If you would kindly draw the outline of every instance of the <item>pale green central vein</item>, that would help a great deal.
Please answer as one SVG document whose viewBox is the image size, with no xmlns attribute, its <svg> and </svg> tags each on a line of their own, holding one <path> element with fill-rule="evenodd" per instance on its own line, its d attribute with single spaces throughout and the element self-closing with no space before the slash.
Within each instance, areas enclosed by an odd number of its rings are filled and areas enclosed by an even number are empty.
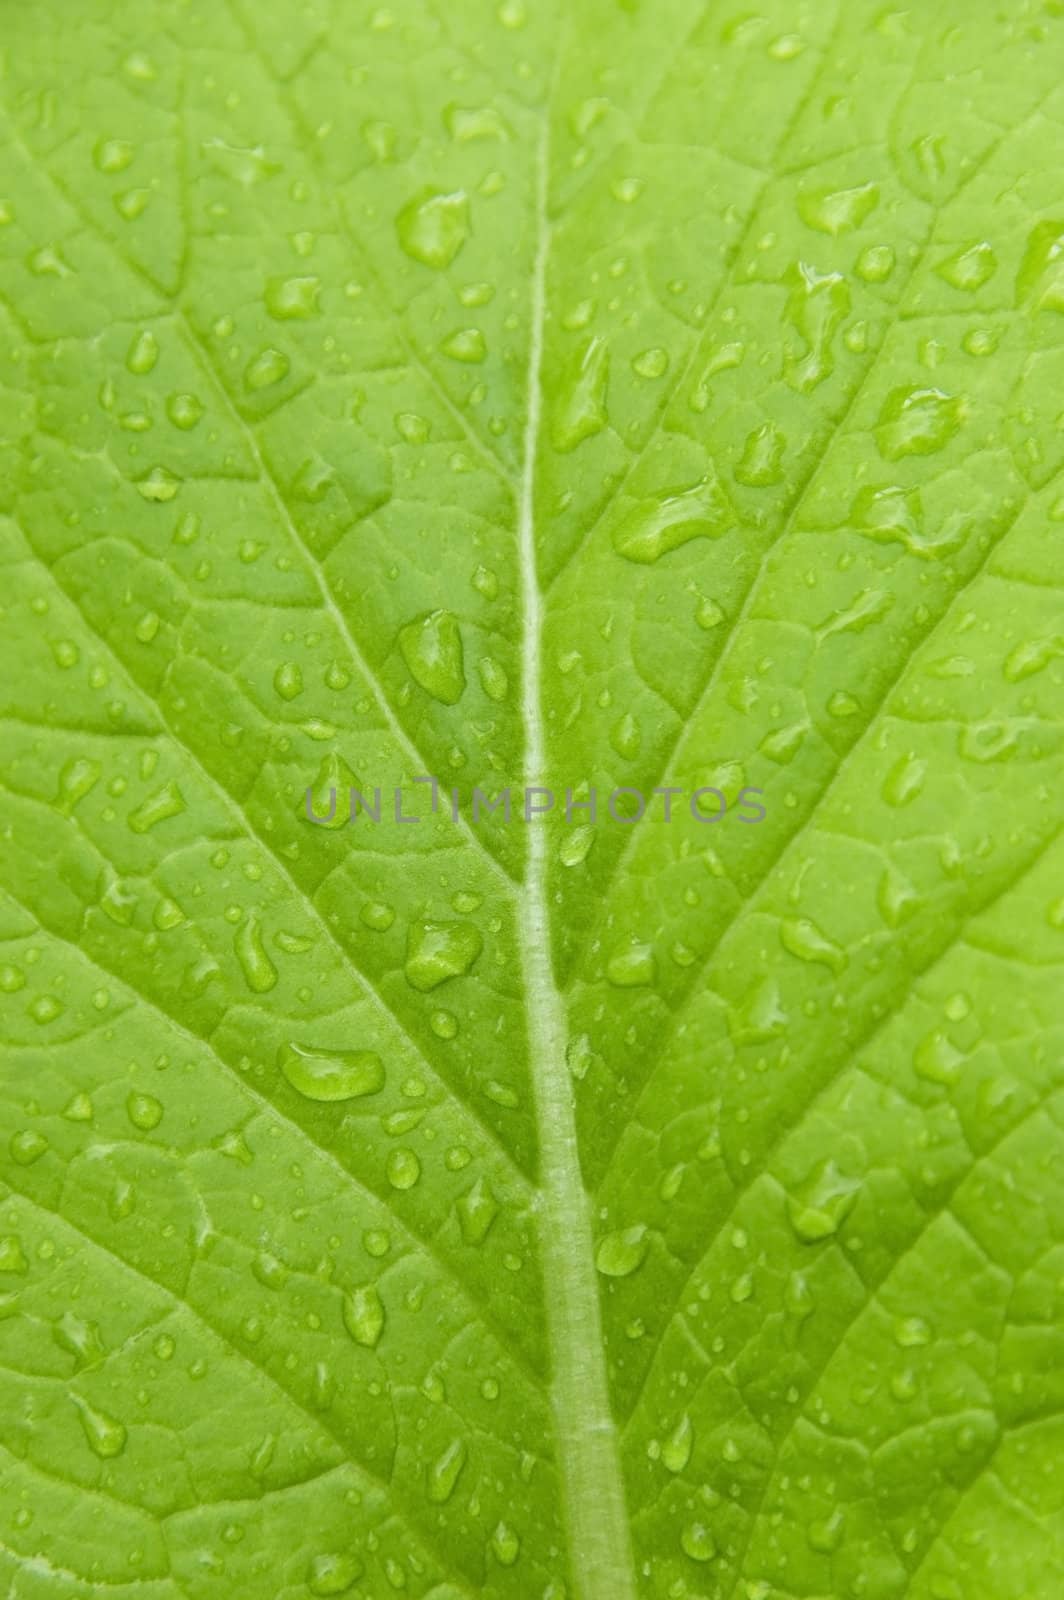
<svg viewBox="0 0 1064 1600">
<path fill-rule="evenodd" d="M 583 1185 L 567 1056 L 567 1021 L 552 965 L 547 892 L 547 835 L 541 824 L 529 828 L 529 854 L 523 892 L 522 934 L 526 1005 L 540 1150 L 540 1215 L 551 1366 L 551 1394 L 569 1541 L 571 1567 L 578 1600 L 634 1600 L 635 1584 L 616 1430 L 610 1408 L 588 1196 Z M 523 614 L 522 667 L 526 786 L 542 783 L 547 770 L 541 690 L 541 646 L 543 603 L 536 562 L 534 484 L 541 409 L 541 370 L 550 232 L 547 204 L 549 158 L 546 133 L 541 144 L 537 185 L 536 257 L 533 271 L 526 413 L 518 530 Z"/>
</svg>

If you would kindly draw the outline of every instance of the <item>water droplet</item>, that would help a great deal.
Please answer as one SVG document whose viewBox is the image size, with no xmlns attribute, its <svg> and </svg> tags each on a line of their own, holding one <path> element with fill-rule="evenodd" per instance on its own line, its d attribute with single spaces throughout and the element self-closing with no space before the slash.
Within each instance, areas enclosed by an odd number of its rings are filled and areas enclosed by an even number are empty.
<svg viewBox="0 0 1064 1600">
<path fill-rule="evenodd" d="M 999 264 L 989 243 L 982 241 L 952 255 L 936 266 L 935 271 L 953 287 L 969 292 L 973 292 L 984 285 L 996 271 Z"/>
<path fill-rule="evenodd" d="M 297 662 L 290 661 L 279 664 L 274 674 L 273 685 L 277 694 L 286 701 L 292 701 L 304 691 L 304 683 L 301 667 Z"/>
<path fill-rule="evenodd" d="M 1040 672 L 1054 660 L 1064 657 L 1064 636 L 1059 635 L 1048 638 L 1023 641 L 1011 651 L 1004 664 L 1003 673 L 1006 680 L 1011 683 L 1019 682 Z"/>
<path fill-rule="evenodd" d="M 798 208 L 801 218 L 810 228 L 834 236 L 859 227 L 879 204 L 880 192 L 873 182 L 851 188 L 834 191 L 799 192 Z"/>
<path fill-rule="evenodd" d="M 33 1164 L 43 1156 L 49 1148 L 49 1142 L 41 1133 L 33 1129 L 26 1129 L 15 1133 L 11 1136 L 8 1147 L 12 1159 L 18 1166 L 27 1167 Z"/>
<path fill-rule="evenodd" d="M 796 356 L 787 351 L 784 368 L 787 382 L 799 392 L 808 393 L 832 374 L 835 363 L 833 343 L 836 332 L 850 310 L 850 293 L 845 281 L 839 273 L 819 274 L 805 262 L 799 264 L 793 275 L 791 290 L 786 303 L 784 315 L 798 333 L 805 347 L 803 354 Z"/>
<path fill-rule="evenodd" d="M 573 829 L 562 837 L 558 849 L 558 859 L 563 866 L 570 868 L 580 865 L 588 856 L 595 839 L 595 830 L 592 825 L 584 824 Z"/>
<path fill-rule="evenodd" d="M 408 1191 L 417 1185 L 421 1174 L 421 1164 L 415 1152 L 404 1146 L 390 1152 L 386 1164 L 386 1177 L 391 1186 L 398 1191 Z"/>
<path fill-rule="evenodd" d="M 827 1519 L 812 1522 L 807 1529 L 807 1543 L 812 1550 L 825 1554 L 830 1554 L 837 1550 L 841 1542 L 845 1521 L 845 1512 L 838 1506 Z"/>
<path fill-rule="evenodd" d="M 113 1459 L 123 1452 L 127 1438 L 127 1430 L 121 1423 L 95 1408 L 82 1398 L 74 1395 L 73 1400 L 78 1410 L 85 1437 L 92 1451 L 102 1459 Z"/>
<path fill-rule="evenodd" d="M 915 1048 L 913 1059 L 913 1065 L 915 1074 L 926 1081 L 949 1088 L 960 1080 L 965 1054 L 956 1048 L 944 1032 L 935 1030 L 926 1035 Z"/>
<path fill-rule="evenodd" d="M 829 939 L 809 918 L 783 919 L 780 925 L 780 940 L 783 948 L 796 957 L 806 962 L 823 964 L 837 975 L 847 966 L 847 958 L 844 951 Z"/>
<path fill-rule="evenodd" d="M 516 1564 L 520 1551 L 520 1537 L 506 1522 L 499 1521 L 491 1536 L 490 1543 L 490 1550 L 500 1565 L 509 1568 Z"/>
<path fill-rule="evenodd" d="M 455 1438 L 440 1456 L 426 1469 L 426 1492 L 428 1500 L 435 1504 L 443 1504 L 451 1498 L 467 1459 L 466 1446 L 461 1439 Z"/>
<path fill-rule="evenodd" d="M 616 987 L 627 988 L 645 986 L 653 983 L 656 976 L 656 959 L 651 946 L 633 939 L 619 946 L 609 959 L 606 969 L 607 979 Z"/>
<path fill-rule="evenodd" d="M 180 480 L 166 468 L 157 465 L 135 484 L 142 498 L 151 503 L 164 504 L 171 502 L 176 496 L 180 487 Z"/>
<path fill-rule="evenodd" d="M 661 1460 L 666 1469 L 675 1475 L 684 1471 L 690 1461 L 694 1442 L 694 1431 L 690 1416 L 685 1412 L 681 1417 L 661 1448 Z"/>
<path fill-rule="evenodd" d="M 307 1575 L 307 1586 L 311 1594 L 321 1600 L 346 1593 L 361 1575 L 364 1569 L 363 1564 L 359 1558 L 349 1553 L 328 1553 L 317 1555 L 311 1560 Z"/>
<path fill-rule="evenodd" d="M 437 610 L 418 618 L 402 628 L 399 634 L 400 651 L 413 679 L 428 693 L 443 704 L 454 705 L 459 701 L 466 686 L 462 640 L 458 622 L 449 611 Z"/>
<path fill-rule="evenodd" d="M 246 366 L 244 372 L 244 385 L 250 392 L 257 392 L 280 382 L 289 373 L 290 365 L 288 357 L 282 352 L 272 347 L 267 347 L 257 354 Z"/>
<path fill-rule="evenodd" d="M 618 1230 L 604 1236 L 598 1245 L 595 1257 L 596 1268 L 604 1276 L 612 1278 L 627 1277 L 636 1271 L 644 1262 L 649 1246 L 649 1240 L 645 1225 L 637 1224 L 622 1230 Z"/>
<path fill-rule="evenodd" d="M 135 833 L 144 834 L 160 823 L 184 812 L 187 805 L 176 782 L 170 781 L 148 798 L 127 817 L 128 827 Z"/>
<path fill-rule="evenodd" d="M 716 1541 L 708 1527 L 700 1522 L 694 1522 L 684 1527 L 681 1534 L 680 1542 L 683 1552 L 692 1560 L 699 1563 L 707 1563 L 717 1555 Z"/>
<path fill-rule="evenodd" d="M 308 1048 L 290 1041 L 280 1051 L 280 1068 L 288 1083 L 305 1098 L 317 1102 L 338 1102 L 375 1094 L 384 1086 L 385 1072 L 381 1058 L 372 1051 L 329 1051 Z"/>
<path fill-rule="evenodd" d="M 320 289 L 320 280 L 314 276 L 297 276 L 288 278 L 274 277 L 268 280 L 265 293 L 265 303 L 268 314 L 276 320 L 306 320 L 317 316 L 320 311 L 318 300 Z"/>
<path fill-rule="evenodd" d="M 355 1343 L 370 1349 L 375 1348 L 384 1329 L 385 1313 L 376 1285 L 371 1283 L 357 1287 L 344 1297 L 343 1308 L 343 1320 L 346 1330 Z"/>
<path fill-rule="evenodd" d="M 659 379 L 665 375 L 669 366 L 669 356 L 667 351 L 660 347 L 654 347 L 637 354 L 632 360 L 632 366 L 637 375 L 650 379 Z"/>
<path fill-rule="evenodd" d="M 95 146 L 93 154 L 94 163 L 100 171 L 109 174 L 116 174 L 126 169 L 132 163 L 135 153 L 135 148 L 129 141 L 121 139 L 101 139 Z"/>
<path fill-rule="evenodd" d="M 150 1132 L 158 1126 L 164 1114 L 163 1105 L 153 1096 L 143 1093 L 134 1092 L 127 1097 L 126 1108 L 130 1122 L 141 1131 Z"/>
<path fill-rule="evenodd" d="M 102 769 L 98 761 L 86 758 L 73 758 L 64 765 L 60 773 L 58 790 L 55 803 L 57 809 L 65 816 L 69 816 L 78 802 L 91 792 L 100 778 Z"/>
<path fill-rule="evenodd" d="M 466 973 L 472 966 L 482 950 L 483 940 L 478 928 L 474 924 L 456 921 L 424 921 L 411 925 L 408 936 L 406 961 L 404 970 L 408 982 L 419 991 L 428 992 L 448 980 Z"/>
<path fill-rule="evenodd" d="M 478 364 L 483 362 L 487 355 L 487 347 L 482 331 L 475 327 L 455 330 L 441 344 L 441 351 L 452 359 L 468 364 Z"/>
<path fill-rule="evenodd" d="M 255 993 L 266 993 L 274 988 L 278 980 L 278 973 L 264 947 L 260 921 L 255 914 L 251 912 L 237 931 L 234 940 L 234 949 L 248 987 Z"/>
<path fill-rule="evenodd" d="M 488 1181 L 480 1176 L 467 1193 L 458 1200 L 456 1207 L 463 1242 L 470 1245 L 480 1245 L 487 1236 L 498 1214 L 499 1207 Z"/>
<path fill-rule="evenodd" d="M 638 723 L 632 713 L 628 710 L 611 730 L 610 743 L 617 754 L 626 760 L 633 760 L 638 755 L 641 745 L 641 731 Z"/>
<path fill-rule="evenodd" d="M 600 432 L 608 423 L 606 404 L 609 370 L 609 347 L 602 337 L 594 337 L 585 343 L 565 367 L 559 383 L 557 408 L 552 425 L 552 441 L 556 450 L 564 453 L 572 450 L 584 440 Z"/>
<path fill-rule="evenodd" d="M 884 282 L 890 277 L 896 267 L 896 257 L 894 249 L 890 245 L 882 244 L 867 247 L 859 256 L 854 269 L 864 282 L 876 284 Z"/>
<path fill-rule="evenodd" d="M 885 801 L 895 808 L 901 808 L 915 800 L 922 793 L 926 780 L 927 764 L 911 752 L 899 758 L 889 771 L 883 785 L 882 794 Z"/>
<path fill-rule="evenodd" d="M 958 433 L 966 417 L 966 407 L 963 401 L 936 388 L 912 388 L 900 387 L 893 390 L 884 401 L 875 430 L 877 446 L 883 458 L 893 461 L 908 455 L 928 455 L 943 449 Z"/>
<path fill-rule="evenodd" d="M 817 1164 L 788 1200 L 788 1216 L 795 1233 L 802 1242 L 810 1244 L 821 1242 L 835 1233 L 852 1208 L 861 1185 L 859 1180 L 851 1178 L 842 1173 L 831 1159 Z"/>
<path fill-rule="evenodd" d="M 690 487 L 669 492 L 662 497 L 641 501 L 614 527 L 612 539 L 614 549 L 627 560 L 642 564 L 654 563 L 662 556 L 700 537 L 719 538 L 735 524 L 734 513 L 714 471 L 711 467 L 704 477 Z"/>
<path fill-rule="evenodd" d="M 97 1324 L 81 1318 L 68 1309 L 53 1327 L 53 1334 L 57 1344 L 74 1357 L 79 1367 L 94 1365 L 102 1360 L 105 1354 Z"/>
<path fill-rule="evenodd" d="M 126 356 L 126 364 L 129 371 L 136 375 L 146 375 L 151 372 L 157 363 L 159 356 L 159 346 L 155 335 L 148 329 L 135 336 Z"/>
<path fill-rule="evenodd" d="M 932 1331 L 926 1320 L 917 1316 L 898 1318 L 894 1321 L 892 1332 L 895 1341 L 901 1348 L 915 1348 L 928 1346 L 932 1337 Z"/>
<path fill-rule="evenodd" d="M 782 460 L 786 447 L 786 440 L 774 423 L 764 423 L 748 435 L 745 441 L 742 455 L 733 472 L 737 481 L 748 487 L 768 487 L 783 480 Z"/>
<path fill-rule="evenodd" d="M 166 403 L 167 414 L 171 423 L 181 431 L 190 431 L 197 426 L 204 414 L 205 408 L 203 403 L 195 394 L 180 392 L 169 396 Z"/>
<path fill-rule="evenodd" d="M 452 264 L 468 238 L 471 232 L 468 197 L 462 190 L 450 193 L 425 193 L 414 199 L 400 211 L 396 219 L 396 226 L 399 242 L 405 253 L 413 259 L 436 270 L 441 270 Z"/>
<path fill-rule="evenodd" d="M 1064 312 L 1064 221 L 1048 220 L 1036 225 L 1028 237 L 1023 259 L 1017 275 L 1015 289 L 1017 305 L 1029 304 L 1033 311 L 1051 310 L 1057 312 Z"/>
<path fill-rule="evenodd" d="M 507 674 L 500 664 L 490 657 L 482 657 L 478 664 L 478 672 L 485 692 L 492 701 L 502 703 L 507 697 L 509 685 Z"/>
</svg>

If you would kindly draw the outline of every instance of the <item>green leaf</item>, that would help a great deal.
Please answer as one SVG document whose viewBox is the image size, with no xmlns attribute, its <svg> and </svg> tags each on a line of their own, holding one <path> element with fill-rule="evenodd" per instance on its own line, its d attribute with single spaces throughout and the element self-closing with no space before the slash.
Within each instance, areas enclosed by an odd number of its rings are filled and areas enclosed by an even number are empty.
<svg viewBox="0 0 1064 1600">
<path fill-rule="evenodd" d="M 552 0 L 273 0 L 49 0 L 6 8 L 0 96 L 0 1040 L 0 1588 L 14 1600 L 306 1600 L 462 1600 L 1044 1600 L 1063 1570 L 1064 844 L 1060 841 L 1064 430 L 1064 17 L 1058 0 L 934 4 Z"/>
</svg>

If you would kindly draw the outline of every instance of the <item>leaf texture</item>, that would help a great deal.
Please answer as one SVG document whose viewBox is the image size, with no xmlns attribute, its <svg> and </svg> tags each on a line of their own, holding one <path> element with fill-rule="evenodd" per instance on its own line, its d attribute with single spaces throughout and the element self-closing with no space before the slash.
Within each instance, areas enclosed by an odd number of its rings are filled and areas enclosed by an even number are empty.
<svg viewBox="0 0 1064 1600">
<path fill-rule="evenodd" d="M 1064 431 L 1064 15 L 1057 0 L 1010 5 L 604 0 L 246 1 L 5 0 L 0 105 L 0 1586 L 8 1600 L 306 1600 L 465 1600 L 1046 1600 L 1062 1574 L 1064 843 L 1060 842 Z"/>
</svg>

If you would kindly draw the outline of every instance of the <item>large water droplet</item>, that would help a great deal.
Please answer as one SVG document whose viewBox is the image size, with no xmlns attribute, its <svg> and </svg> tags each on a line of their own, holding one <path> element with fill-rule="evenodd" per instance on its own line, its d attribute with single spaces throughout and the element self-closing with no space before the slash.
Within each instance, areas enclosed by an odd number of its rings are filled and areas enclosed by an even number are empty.
<svg viewBox="0 0 1064 1600">
<path fill-rule="evenodd" d="M 307 1585 L 311 1594 L 323 1600 L 346 1593 L 365 1570 L 360 1559 L 349 1553 L 327 1553 L 317 1555 L 311 1560 L 307 1575 Z"/>
<path fill-rule="evenodd" d="M 280 1069 L 290 1085 L 307 1099 L 318 1102 L 339 1102 L 378 1093 L 385 1083 L 385 1072 L 381 1058 L 373 1051 L 327 1051 L 290 1042 L 282 1048 L 280 1055 Z"/>
<path fill-rule="evenodd" d="M 141 1131 L 148 1132 L 153 1131 L 161 1122 L 164 1112 L 163 1104 L 155 1097 L 145 1093 L 134 1092 L 127 1097 L 126 1106 L 127 1114 L 132 1125 Z"/>
<path fill-rule="evenodd" d="M 456 1208 L 461 1234 L 465 1243 L 478 1246 L 486 1237 L 499 1211 L 499 1207 L 488 1181 L 480 1176 L 468 1192 L 457 1201 Z"/>
<path fill-rule="evenodd" d="M 506 1522 L 499 1521 L 489 1540 L 491 1552 L 501 1565 L 508 1568 L 516 1564 L 520 1551 L 520 1537 Z"/>
<path fill-rule="evenodd" d="M 597 1269 L 602 1275 L 613 1278 L 621 1278 L 631 1275 L 643 1264 L 649 1247 L 649 1240 L 645 1225 L 637 1224 L 622 1230 L 618 1230 L 604 1236 L 597 1247 L 595 1261 Z"/>
<path fill-rule="evenodd" d="M 796 1234 L 803 1243 L 817 1243 L 833 1235 L 852 1208 L 861 1185 L 859 1180 L 848 1177 L 829 1159 L 817 1164 L 788 1200 L 788 1217 Z"/>
<path fill-rule="evenodd" d="M 426 1496 L 433 1504 L 443 1504 L 451 1498 L 468 1456 L 465 1443 L 457 1438 L 451 1442 L 440 1456 L 426 1470 Z"/>
<path fill-rule="evenodd" d="M 714 471 L 711 467 L 706 475 L 695 484 L 637 504 L 614 528 L 612 538 L 613 547 L 623 558 L 636 563 L 647 564 L 699 537 L 719 538 L 735 524 L 734 513 Z"/>
<path fill-rule="evenodd" d="M 588 341 L 566 367 L 559 384 L 557 408 L 552 427 L 552 442 L 559 452 L 570 452 L 585 439 L 599 433 L 608 423 L 606 404 L 609 370 L 609 348 L 604 338 L 596 337 Z"/>
<path fill-rule="evenodd" d="M 782 461 L 786 446 L 786 440 L 775 424 L 769 422 L 761 425 L 747 436 L 741 457 L 734 469 L 734 476 L 739 483 L 749 487 L 766 487 L 781 482 L 783 477 Z"/>
<path fill-rule="evenodd" d="M 278 980 L 278 973 L 266 951 L 262 936 L 261 925 L 256 915 L 252 912 L 237 931 L 234 940 L 234 949 L 248 987 L 255 993 L 266 993 L 274 988 Z"/>
<path fill-rule="evenodd" d="M 85 1437 L 92 1451 L 102 1459 L 113 1459 L 123 1452 L 127 1438 L 127 1430 L 123 1424 L 97 1409 L 78 1396 L 74 1396 L 74 1402 L 77 1407 Z"/>
<path fill-rule="evenodd" d="M 396 230 L 401 247 L 410 258 L 437 270 L 445 269 L 454 261 L 470 234 L 469 201 L 463 190 L 450 193 L 426 193 L 414 199 L 400 211 L 396 219 Z"/>
<path fill-rule="evenodd" d="M 408 935 L 405 974 L 412 987 L 422 992 L 428 992 L 449 979 L 462 975 L 470 969 L 482 950 L 483 942 L 479 929 L 472 923 L 458 921 L 424 921 L 411 925 Z"/>
<path fill-rule="evenodd" d="M 997 269 L 998 263 L 990 244 L 983 241 L 955 253 L 937 265 L 935 271 L 951 286 L 972 293 L 990 280 Z"/>
<path fill-rule="evenodd" d="M 708 1527 L 699 1521 L 684 1526 L 680 1540 L 682 1550 L 693 1561 L 700 1563 L 707 1563 L 717 1555 L 716 1541 Z"/>
<path fill-rule="evenodd" d="M 833 341 L 838 327 L 850 311 L 850 293 L 845 281 L 838 273 L 820 274 L 804 262 L 798 265 L 784 313 L 803 341 L 806 350 L 800 355 L 787 354 L 784 367 L 787 383 L 802 393 L 810 392 L 834 371 Z"/>
<path fill-rule="evenodd" d="M 672 1432 L 662 1446 L 661 1459 L 666 1469 L 674 1474 L 679 1474 L 687 1467 L 693 1450 L 694 1432 L 690 1416 L 685 1412 L 680 1418 Z"/>
<path fill-rule="evenodd" d="M 385 1311 L 375 1284 L 367 1284 L 356 1288 L 344 1297 L 343 1308 L 343 1319 L 346 1330 L 355 1343 L 367 1348 L 375 1348 L 383 1332 L 385 1321 Z"/>
<path fill-rule="evenodd" d="M 804 961 L 826 965 L 834 973 L 839 974 L 847 964 L 846 953 L 828 938 L 809 918 L 787 919 L 783 919 L 780 925 L 780 941 L 786 951 Z"/>
<path fill-rule="evenodd" d="M 306 320 L 319 315 L 318 297 L 320 290 L 320 280 L 313 276 L 297 276 L 288 278 L 272 278 L 268 280 L 265 295 L 265 305 L 270 316 L 277 320 Z"/>
<path fill-rule="evenodd" d="M 811 228 L 835 236 L 859 227 L 879 204 L 880 194 L 878 187 L 872 183 L 842 190 L 806 192 L 798 194 L 798 209 L 803 221 Z"/>
<path fill-rule="evenodd" d="M 626 988 L 645 986 L 653 983 L 656 975 L 656 959 L 651 946 L 633 939 L 625 942 L 614 951 L 607 962 L 606 973 L 609 982 L 617 987 Z"/>
<path fill-rule="evenodd" d="M 419 1159 L 414 1151 L 404 1146 L 390 1152 L 386 1164 L 386 1176 L 389 1183 L 394 1189 L 402 1192 L 410 1190 L 417 1185 L 421 1174 L 421 1167 Z"/>
<path fill-rule="evenodd" d="M 1023 259 L 1017 275 L 1015 290 L 1017 305 L 1027 304 L 1036 312 L 1044 310 L 1064 312 L 1064 221 L 1048 220 L 1035 225 L 1028 238 Z"/>
<path fill-rule="evenodd" d="M 171 780 L 143 802 L 127 818 L 128 825 L 134 833 L 143 834 L 160 823 L 185 811 L 186 803 L 177 784 Z"/>
<path fill-rule="evenodd" d="M 399 634 L 399 647 L 404 660 L 413 678 L 426 692 L 443 704 L 454 705 L 459 701 L 466 686 L 462 640 L 458 622 L 450 612 L 439 609 L 418 618 L 403 627 Z"/>
<path fill-rule="evenodd" d="M 59 783 L 55 806 L 64 816 L 69 816 L 78 802 L 94 788 L 100 777 L 102 769 L 98 761 L 86 758 L 73 758 L 63 765 L 59 777 Z"/>
<path fill-rule="evenodd" d="M 875 431 L 877 445 L 881 455 L 891 461 L 910 455 L 927 455 L 940 451 L 957 435 L 966 416 L 964 401 L 937 388 L 901 387 L 893 390 L 884 401 Z"/>
</svg>

